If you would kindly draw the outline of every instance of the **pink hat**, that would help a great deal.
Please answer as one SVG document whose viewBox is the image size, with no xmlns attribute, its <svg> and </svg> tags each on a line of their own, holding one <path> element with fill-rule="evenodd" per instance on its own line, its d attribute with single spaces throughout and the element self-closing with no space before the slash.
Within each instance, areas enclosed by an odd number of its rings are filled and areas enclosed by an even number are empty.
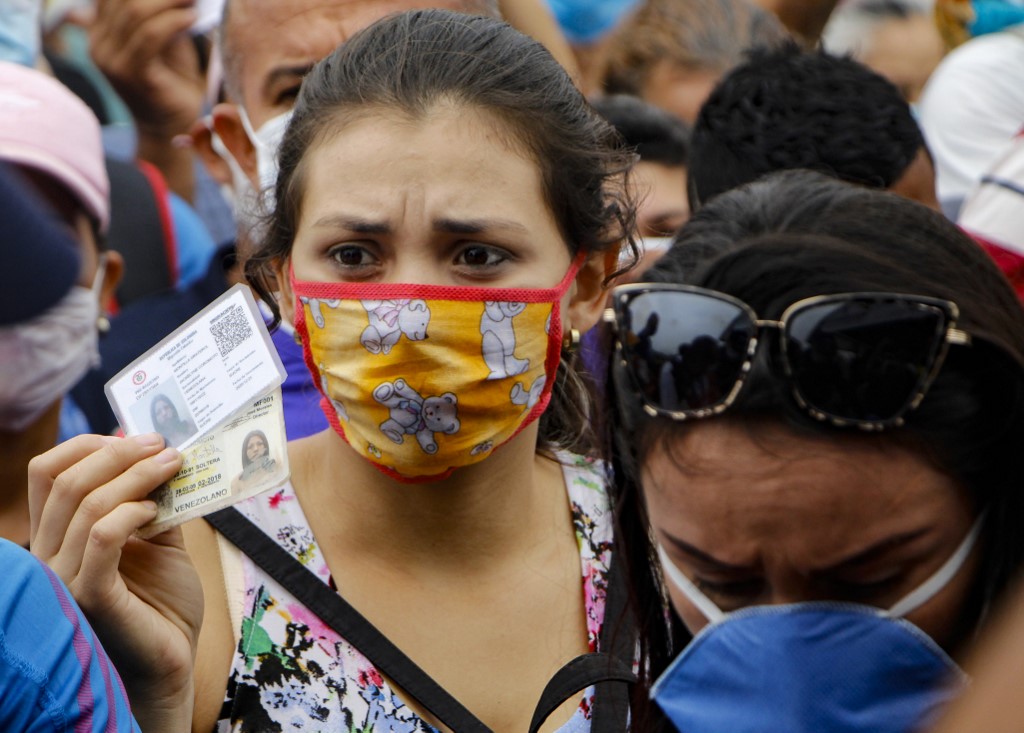
<svg viewBox="0 0 1024 733">
<path fill-rule="evenodd" d="M 84 207 L 99 223 L 102 231 L 106 231 L 109 221 L 109 187 L 98 120 L 89 108 L 62 84 L 41 72 L 8 62 L 0 62 L 0 160 L 36 169 L 62 182 L 81 202 Z"/>
</svg>

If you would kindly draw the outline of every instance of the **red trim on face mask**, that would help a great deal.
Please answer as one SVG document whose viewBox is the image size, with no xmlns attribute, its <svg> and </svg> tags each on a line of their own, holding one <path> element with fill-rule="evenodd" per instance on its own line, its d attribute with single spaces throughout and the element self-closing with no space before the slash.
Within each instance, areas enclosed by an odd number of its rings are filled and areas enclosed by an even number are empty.
<svg viewBox="0 0 1024 733">
<path fill-rule="evenodd" d="M 386 300 L 401 298 L 418 298 L 429 300 L 553 303 L 548 331 L 548 343 L 544 366 L 546 381 L 539 399 L 511 436 L 493 449 L 490 455 L 512 440 L 528 426 L 538 419 L 549 405 L 561 355 L 562 328 L 561 301 L 586 259 L 586 252 L 581 250 L 576 256 L 565 276 L 554 288 L 540 289 L 439 286 L 414 284 L 360 283 L 328 283 L 301 281 L 295 279 L 293 270 L 289 268 L 295 302 L 294 327 L 302 342 L 304 360 L 322 396 L 321 408 L 333 430 L 347 443 L 351 444 L 329 396 L 325 391 L 319 366 L 313 359 L 304 307 L 298 297 L 313 298 L 355 300 L 367 299 Z M 457 467 L 452 467 L 441 473 L 422 476 L 410 476 L 375 461 L 353 447 L 356 453 L 388 477 L 403 483 L 415 484 L 436 482 L 448 478 Z"/>
</svg>

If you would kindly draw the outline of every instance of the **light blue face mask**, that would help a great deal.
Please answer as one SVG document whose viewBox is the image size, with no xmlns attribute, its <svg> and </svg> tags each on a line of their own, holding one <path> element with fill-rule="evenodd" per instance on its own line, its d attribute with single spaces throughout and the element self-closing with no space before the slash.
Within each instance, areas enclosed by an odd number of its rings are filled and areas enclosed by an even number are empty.
<svg viewBox="0 0 1024 733">
<path fill-rule="evenodd" d="M 0 61 L 6 61 L 29 67 L 34 67 L 39 53 L 41 41 L 41 0 L 3 0 L 0 4 Z"/>
<path fill-rule="evenodd" d="M 560 27 L 570 42 L 576 44 L 592 44 L 599 41 L 616 28 L 629 12 L 639 4 L 639 0 L 549 0 L 549 5 Z"/>
<path fill-rule="evenodd" d="M 889 609 L 837 602 L 813 602 L 785 605 L 751 607 L 725 614 L 690 581 L 659 546 L 663 573 L 710 621 L 661 676 L 652 689 L 652 697 L 676 727 L 686 733 L 909 733 L 919 730 L 966 685 L 966 675 L 928 635 L 903 618 L 937 594 L 959 571 L 975 543 L 982 523 L 979 518 L 954 554 L 925 582 Z"/>
</svg>

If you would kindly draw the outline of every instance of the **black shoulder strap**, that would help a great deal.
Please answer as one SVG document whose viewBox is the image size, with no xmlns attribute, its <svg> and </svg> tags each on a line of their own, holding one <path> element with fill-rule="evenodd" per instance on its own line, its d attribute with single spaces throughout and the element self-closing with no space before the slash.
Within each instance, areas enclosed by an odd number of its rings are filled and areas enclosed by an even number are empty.
<svg viewBox="0 0 1024 733">
<path fill-rule="evenodd" d="M 604 703 L 605 714 L 598 715 L 598 702 L 602 700 L 600 689 L 602 685 L 615 689 L 628 689 L 623 684 L 610 685 L 614 682 L 630 684 L 637 680 L 630 667 L 608 653 L 600 652 L 581 655 L 560 668 L 545 687 L 531 722 L 529 733 L 536 733 L 542 723 L 568 698 L 592 685 L 598 685 L 594 700 L 594 712 L 591 719 L 591 733 L 622 733 L 627 730 L 628 696 L 624 697 L 627 707 L 611 709 Z"/>
<path fill-rule="evenodd" d="M 234 508 L 229 508 L 207 515 L 206 520 L 308 608 L 366 656 L 373 664 L 449 728 L 458 733 L 492 733 L 485 725 L 411 660 L 354 608 L 270 538 L 252 522 Z"/>
<path fill-rule="evenodd" d="M 363 654 L 378 668 L 455 733 L 491 733 L 490 729 L 421 669 L 354 608 L 233 507 L 207 515 L 206 521 L 243 552 L 301 602 Z M 534 733 L 549 715 L 570 696 L 592 685 L 598 684 L 591 733 L 621 733 L 627 728 L 628 698 L 625 684 L 637 679 L 624 659 L 632 659 L 632 633 L 619 634 L 617 627 L 625 604 L 625 592 L 621 576 L 613 566 L 610 573 L 604 623 L 601 636 L 602 644 L 610 648 L 630 646 L 629 656 L 605 652 L 584 654 L 563 666 L 547 684 L 532 718 L 530 733 Z M 621 636 L 626 644 L 613 642 Z"/>
<path fill-rule="evenodd" d="M 601 649 L 615 659 L 620 667 L 625 667 L 630 673 L 629 686 L 608 681 L 597 685 L 596 691 L 591 733 L 620 733 L 628 729 L 630 694 L 630 686 L 638 680 L 632 670 L 637 651 L 638 629 L 635 617 L 628 602 L 629 590 L 625 574 L 625 569 L 620 552 L 613 552 L 609 571 L 605 611 L 601 632 Z"/>
</svg>

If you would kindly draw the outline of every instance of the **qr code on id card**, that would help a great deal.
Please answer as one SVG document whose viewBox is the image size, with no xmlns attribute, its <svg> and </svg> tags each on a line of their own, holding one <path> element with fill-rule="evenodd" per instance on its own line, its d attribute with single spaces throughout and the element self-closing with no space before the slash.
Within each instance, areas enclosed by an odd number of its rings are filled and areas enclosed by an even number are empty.
<svg viewBox="0 0 1024 733">
<path fill-rule="evenodd" d="M 221 356 L 225 357 L 240 344 L 250 337 L 253 331 L 245 310 L 241 305 L 233 305 L 213 320 L 210 330 Z"/>
</svg>

